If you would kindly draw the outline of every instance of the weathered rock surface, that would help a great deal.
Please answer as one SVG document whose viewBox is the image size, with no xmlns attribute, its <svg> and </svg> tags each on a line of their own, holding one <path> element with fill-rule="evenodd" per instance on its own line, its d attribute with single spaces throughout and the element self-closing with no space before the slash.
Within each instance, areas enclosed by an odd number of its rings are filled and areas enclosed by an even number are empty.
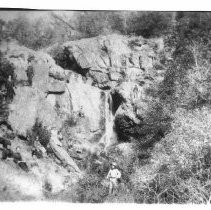
<svg viewBox="0 0 211 210">
<path fill-rule="evenodd" d="M 43 126 L 50 130 L 54 127 L 58 129 L 63 128 L 64 132 L 72 135 L 64 135 L 65 142 L 64 145 L 64 149 L 58 152 L 58 148 L 55 150 L 55 145 L 51 145 L 54 149 L 58 157 L 67 157 L 68 147 L 75 142 L 74 146 L 68 151 L 77 153 L 78 151 L 83 149 L 91 151 L 100 138 L 103 134 L 105 125 L 103 124 L 105 101 L 101 90 L 90 85 L 89 81 L 84 81 L 82 76 L 70 70 L 66 71 L 55 64 L 54 60 L 48 55 L 42 52 L 36 52 L 12 43 L 6 48 L 0 47 L 5 56 L 14 66 L 15 82 L 15 96 L 10 106 L 10 113 L 8 119 L 8 121 L 12 128 L 18 135 L 27 137 L 27 132 L 31 130 L 36 121 L 41 122 Z M 31 79 L 28 73 L 29 67 L 32 72 Z M 79 171 L 76 165 L 74 165 L 72 160 L 73 167 Z M 68 161 L 71 162 L 71 156 Z"/>
<path fill-rule="evenodd" d="M 41 115 L 38 111 L 42 106 L 48 107 L 53 117 L 43 112 L 43 118 L 47 126 L 52 126 L 57 118 L 56 126 L 60 127 L 68 121 L 75 121 L 69 130 L 70 135 L 66 141 L 79 140 L 80 145 L 87 141 L 94 142 L 102 136 L 105 131 L 105 103 L 103 95 L 104 89 L 110 89 L 113 101 L 112 108 L 113 115 L 118 116 L 118 119 L 122 119 L 131 121 L 132 127 L 147 124 L 146 120 L 150 102 L 154 100 L 153 97 L 149 97 L 147 92 L 149 88 L 154 88 L 162 82 L 164 73 L 159 57 L 163 50 L 163 46 L 162 39 L 155 39 L 147 40 L 140 37 L 129 37 L 118 35 L 111 35 L 73 41 L 65 43 L 60 47 L 59 56 L 54 48 L 48 48 L 47 52 L 50 53 L 59 65 L 56 65 L 54 60 L 47 54 L 43 52 L 35 52 L 24 47 L 18 46 L 12 42 L 7 48 L 1 47 L 9 61 L 14 64 L 15 70 L 17 87 L 16 92 L 18 93 L 18 89 L 24 86 L 26 92 L 35 92 L 40 98 L 36 109 L 35 103 L 31 105 L 27 104 L 28 110 L 33 116 L 29 127 L 27 124 L 24 132 L 17 126 L 17 130 L 23 133 L 33 124 L 36 118 Z M 27 73 L 28 68 L 33 68 L 32 86 L 29 85 L 29 79 Z M 14 121 L 14 112 L 10 116 L 10 121 Z M 117 129 L 122 127 L 115 120 Z M 118 131 L 124 133 L 124 126 Z M 39 100 L 35 99 L 27 103 L 32 103 Z M 61 58 L 66 60 L 59 61 Z M 22 120 L 23 124 L 27 123 Z"/>
<path fill-rule="evenodd" d="M 122 81 L 139 81 L 144 78 L 147 74 L 151 74 L 155 64 L 159 63 L 158 55 L 162 48 L 161 40 L 146 40 L 141 37 L 129 37 L 118 35 L 110 35 L 108 36 L 100 36 L 95 38 L 85 39 L 70 42 L 63 44 L 62 48 L 65 55 L 69 54 L 69 60 L 66 62 L 69 63 L 69 68 L 74 70 L 79 73 L 87 77 L 91 77 L 94 82 L 98 87 L 103 88 L 112 87 Z M 51 55 L 56 59 L 58 63 L 60 63 L 58 59 L 57 55 Z M 50 54 L 54 52 L 54 50 L 49 48 L 48 51 Z M 115 83 L 111 83 L 111 81 L 115 81 Z"/>
<path fill-rule="evenodd" d="M 68 42 L 62 45 L 60 51 L 65 54 L 67 61 L 65 67 L 67 69 L 71 69 L 81 75 L 90 85 L 95 86 L 103 90 L 106 89 L 111 89 L 111 93 L 113 94 L 113 113 L 119 118 L 129 119 L 132 123 L 132 127 L 137 126 L 138 130 L 140 124 L 147 124 L 147 114 L 149 110 L 149 103 L 155 99 L 148 93 L 150 89 L 156 89 L 164 77 L 165 70 L 164 70 L 160 61 L 161 54 L 163 53 L 164 47 L 162 39 L 153 39 L 147 40 L 140 37 L 128 37 L 120 35 L 110 35 L 108 36 L 104 36 Z M 55 59 L 58 64 L 63 63 L 58 59 L 63 56 L 55 54 L 55 49 L 49 47 L 48 51 Z M 124 132 L 124 126 L 119 132 Z M 116 127 L 121 127 L 117 122 Z M 148 124 L 147 127 L 151 127 Z"/>
</svg>

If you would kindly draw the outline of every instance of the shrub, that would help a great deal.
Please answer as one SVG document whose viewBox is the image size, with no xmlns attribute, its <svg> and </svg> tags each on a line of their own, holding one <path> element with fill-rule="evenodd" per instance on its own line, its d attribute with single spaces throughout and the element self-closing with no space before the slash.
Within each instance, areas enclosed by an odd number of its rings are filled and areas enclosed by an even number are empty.
<svg viewBox="0 0 211 210">
<path fill-rule="evenodd" d="M 31 131 L 28 131 L 28 136 L 29 140 L 28 138 L 30 144 L 33 145 L 34 145 L 34 143 L 36 139 L 36 136 L 37 138 L 38 136 L 40 144 L 46 148 L 50 140 L 51 135 L 50 131 L 48 131 L 46 126 L 43 126 L 41 122 L 39 122 L 36 118 L 36 121 Z"/>
<path fill-rule="evenodd" d="M 170 55 L 171 61 L 167 59 L 165 62 L 166 72 L 165 78 L 161 86 L 160 93 L 160 97 L 170 104 L 175 107 L 185 107 L 188 109 L 194 109 L 210 102 L 210 45 L 209 41 L 210 19 L 210 15 L 205 13 L 182 13 L 178 12 L 176 15 L 176 23 L 174 26 L 165 38 L 165 51 Z"/>
<path fill-rule="evenodd" d="M 54 31 L 45 20 L 41 18 L 31 21 L 26 17 L 23 15 L 19 15 L 18 17 L 12 20 L 8 21 L 5 25 L 5 32 L 4 36 L 6 36 L 6 38 L 10 37 L 18 41 L 21 45 L 25 45 L 26 47 L 31 48 L 37 50 L 50 45 L 51 44 L 52 44 L 54 33 Z"/>
<path fill-rule="evenodd" d="M 101 182 L 102 180 L 100 177 L 95 174 L 86 174 L 78 183 L 78 189 L 77 187 L 76 192 L 78 199 L 78 201 L 82 203 L 102 203 L 105 201 L 108 191 L 107 193 L 107 188 L 104 186 L 103 186 Z"/>
<path fill-rule="evenodd" d="M 149 165 L 147 165 L 148 171 L 143 175 L 144 168 L 137 170 L 132 179 L 134 184 L 134 193 L 135 201 L 141 203 L 206 203 L 210 199 L 211 187 L 210 181 L 211 163 L 211 158 L 210 160 L 211 152 L 210 141 L 211 137 L 210 126 L 210 111 L 207 107 L 202 109 L 193 111 L 179 110 L 175 113 L 175 119 L 173 123 L 171 132 L 164 137 L 159 143 L 157 143 L 152 151 L 152 157 Z M 144 181 L 143 177 L 147 177 L 148 178 Z"/>
<path fill-rule="evenodd" d="M 115 118 L 115 126 L 119 139 L 119 141 L 127 141 L 132 139 L 132 138 L 142 143 L 142 146 L 147 147 L 151 147 L 157 141 L 158 141 L 167 133 L 171 126 L 171 113 L 164 104 L 161 103 L 154 98 L 147 101 L 143 103 L 143 101 L 142 100 L 139 105 L 139 101 L 135 105 L 137 108 L 137 116 L 140 120 L 139 124 L 136 123 L 126 115 L 117 115 Z M 147 110 L 142 111 L 145 107 Z"/>
<path fill-rule="evenodd" d="M 81 168 L 85 168 L 84 169 L 86 173 L 82 179 L 78 183 L 77 190 L 77 200 L 81 202 L 89 202 L 94 203 L 111 202 L 119 200 L 123 202 L 130 202 L 132 198 L 130 193 L 131 187 L 129 177 L 133 170 L 133 165 L 137 163 L 134 158 L 135 154 L 132 154 L 126 157 L 122 153 L 118 148 L 114 146 L 114 147 L 109 149 L 108 153 L 102 152 L 99 154 L 88 154 Z M 118 186 L 117 193 L 115 196 L 108 196 L 108 180 L 106 180 L 106 177 L 110 168 L 110 162 L 116 161 L 120 168 L 119 169 L 121 172 L 122 176 Z M 131 198 L 127 198 L 128 195 Z"/>
<path fill-rule="evenodd" d="M 165 136 L 161 141 L 161 142 L 156 145 L 153 152 L 153 158 L 158 160 L 161 157 L 163 157 L 164 153 L 169 161 L 173 161 L 171 164 L 172 167 L 177 166 L 177 163 L 175 166 L 174 161 L 179 162 L 181 167 L 184 168 L 190 167 L 188 166 L 192 164 L 192 154 L 196 154 L 199 157 L 204 146 L 209 145 L 211 136 L 210 125 L 211 124 L 210 119 L 209 108 L 203 108 L 193 111 L 187 111 L 183 109 L 178 109 L 173 117 L 175 118 L 172 124 L 172 129 L 170 133 Z M 163 155 L 159 154 L 161 152 Z"/>
<path fill-rule="evenodd" d="M 2 90 L 3 86 L 5 87 L 6 91 L 6 97 L 10 98 L 8 99 L 13 99 L 14 94 L 15 96 L 14 87 L 15 78 L 14 71 L 14 65 L 9 62 L 0 51 L 0 90 Z M 9 81 L 9 76 L 11 76 L 11 81 Z"/>
<path fill-rule="evenodd" d="M 192 159 L 193 161 L 189 168 L 183 169 L 179 168 L 173 173 L 169 171 L 168 166 L 164 164 L 160 166 L 159 170 L 154 178 L 148 182 L 144 183 L 137 191 L 136 189 L 134 194 L 135 202 L 142 203 L 202 203 L 206 203 L 210 200 L 211 186 L 210 182 L 211 162 L 210 158 L 211 152 L 211 148 L 203 148 L 206 150 L 200 158 L 193 155 Z"/>
<path fill-rule="evenodd" d="M 78 119 L 76 114 L 72 114 L 74 115 L 68 115 L 67 118 L 64 123 L 64 126 L 68 128 L 68 127 L 72 127 L 77 125 Z"/>
<path fill-rule="evenodd" d="M 147 38 L 152 37 L 159 36 L 167 31 L 171 23 L 171 21 L 172 13 L 166 12 L 137 12 L 134 14 L 132 13 L 130 17 L 129 15 L 128 21 L 128 25 L 129 25 L 128 29 L 128 33 L 133 33 L 136 35 L 140 35 Z"/>
</svg>

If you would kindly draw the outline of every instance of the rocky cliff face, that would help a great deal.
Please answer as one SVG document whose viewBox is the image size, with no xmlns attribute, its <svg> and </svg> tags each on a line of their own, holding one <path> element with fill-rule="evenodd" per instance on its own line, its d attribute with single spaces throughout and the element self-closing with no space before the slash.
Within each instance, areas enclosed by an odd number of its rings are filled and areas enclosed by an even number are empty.
<svg viewBox="0 0 211 210">
<path fill-rule="evenodd" d="M 8 46 L 2 44 L 1 50 L 9 61 L 13 64 L 15 68 L 16 82 L 15 97 L 10 106 L 9 122 L 19 135 L 26 136 L 27 130 L 31 129 L 37 119 L 50 129 L 55 126 L 59 129 L 65 127 L 66 134 L 66 148 L 70 147 L 71 142 L 78 142 L 78 146 L 88 144 L 87 148 L 94 148 L 93 144 L 104 142 L 107 146 L 116 142 L 117 138 L 113 131 L 114 121 L 116 124 L 119 140 L 130 141 L 131 137 L 135 138 L 135 134 L 130 136 L 130 129 L 120 125 L 124 120 L 126 124 L 137 125 L 144 124 L 149 104 L 154 99 L 146 92 L 151 88 L 155 88 L 163 80 L 164 70 L 161 63 L 164 49 L 163 43 L 161 39 L 155 39 L 147 40 L 140 37 L 128 37 L 117 35 L 111 35 L 68 42 L 60 46 L 54 46 L 45 50 L 48 52 L 36 52 L 11 42 Z M 128 135 L 121 135 L 125 129 L 128 130 Z M 106 132 L 110 133 L 105 141 Z"/>
<path fill-rule="evenodd" d="M 131 81 L 141 83 L 146 82 L 148 77 L 153 77 L 156 81 L 162 79 L 159 74 L 161 74 L 162 68 L 159 57 L 164 48 L 162 40 L 163 39 L 147 40 L 140 37 L 127 37 L 119 35 L 112 35 L 108 36 L 101 36 L 99 37 L 68 42 L 59 47 L 59 53 L 56 46 L 52 47 L 47 50 L 55 59 L 59 65 L 66 69 L 71 69 L 86 77 L 93 86 L 96 86 L 102 89 L 108 89 L 113 88 L 123 81 Z M 157 67 L 155 72 L 155 66 Z"/>
<path fill-rule="evenodd" d="M 146 40 L 141 37 L 128 37 L 117 35 L 112 35 L 79 40 L 66 43 L 59 47 L 50 47 L 47 51 L 54 59 L 44 52 L 35 52 L 24 47 L 20 47 L 13 43 L 6 47 L 1 46 L 1 51 L 6 54 L 7 59 L 15 65 L 16 85 L 16 96 L 11 106 L 11 114 L 9 120 L 15 129 L 21 134 L 26 134 L 27 129 L 34 124 L 36 117 L 41 118 L 46 126 L 52 126 L 57 122 L 58 129 L 66 119 L 73 117 L 80 125 L 75 127 L 80 127 L 81 131 L 76 133 L 80 133 L 79 139 L 83 138 L 93 140 L 93 136 L 100 135 L 105 128 L 106 105 L 108 101 L 106 96 L 109 91 L 111 96 L 110 98 L 113 102 L 111 110 L 113 115 L 125 115 L 132 120 L 136 124 L 140 122 L 136 115 L 143 116 L 147 109 L 147 102 L 152 100 L 146 93 L 148 88 L 156 86 L 162 81 L 164 72 L 160 61 L 163 51 L 163 44 L 161 39 L 150 40 Z M 28 116 L 33 115 L 31 122 L 25 122 L 24 117 L 19 106 L 23 107 L 23 102 L 30 113 Z M 29 84 L 30 77 L 28 72 L 31 67 L 32 71 L 32 84 Z M 20 123 L 15 123 L 14 117 Z M 140 106 L 134 111 L 136 105 Z M 83 129 L 86 137 L 83 137 Z M 48 115 L 46 109 L 50 110 Z M 20 124 L 22 117 L 24 121 Z M 18 113 L 12 110 L 19 110 Z M 21 124 L 21 128 L 16 126 Z M 81 125 L 82 120 L 84 125 Z M 21 116 L 15 116 L 16 114 Z"/>
<path fill-rule="evenodd" d="M 61 46 L 55 46 L 46 50 L 55 59 L 57 64 L 66 69 L 70 69 L 82 76 L 83 80 L 90 85 L 98 88 L 104 91 L 109 91 L 112 97 L 113 104 L 112 113 L 120 120 L 115 120 L 116 126 L 119 130 L 119 140 L 128 141 L 130 140 L 131 132 L 124 136 L 120 134 L 124 133 L 125 127 L 120 125 L 121 121 L 126 120 L 126 123 L 131 121 L 132 125 L 131 127 L 142 124 L 146 124 L 145 119 L 151 102 L 156 99 L 149 94 L 148 93 L 150 89 L 156 89 L 163 80 L 165 71 L 161 61 L 165 59 L 164 46 L 162 39 L 155 39 L 147 40 L 140 37 L 127 37 L 119 35 L 112 35 L 74 41 L 66 43 Z M 131 136 L 135 139 L 135 134 Z"/>
<path fill-rule="evenodd" d="M 147 122 L 150 120 L 148 114 L 151 104 L 158 99 L 148 93 L 150 89 L 155 89 L 162 82 L 165 71 L 162 66 L 163 52 L 163 43 L 161 39 L 155 39 L 147 40 L 140 37 L 128 37 L 117 35 L 111 35 L 68 42 L 60 46 L 54 46 L 42 51 L 36 52 L 27 48 L 19 46 L 15 43 L 9 43 L 9 45 L 1 44 L 0 49 L 8 61 L 13 64 L 15 77 L 15 95 L 13 101 L 9 104 L 10 110 L 8 118 L 8 123 L 17 134 L 25 138 L 36 122 L 40 122 L 49 131 L 53 129 L 61 130 L 64 138 L 62 142 L 62 147 L 74 160 L 83 161 L 88 153 L 95 153 L 103 145 L 105 150 L 118 143 L 118 148 L 125 148 L 125 144 L 119 144 L 123 141 L 140 140 L 140 136 L 145 137 L 150 134 L 155 135 L 163 130 Z M 127 148 L 131 148 L 130 143 Z"/>
</svg>

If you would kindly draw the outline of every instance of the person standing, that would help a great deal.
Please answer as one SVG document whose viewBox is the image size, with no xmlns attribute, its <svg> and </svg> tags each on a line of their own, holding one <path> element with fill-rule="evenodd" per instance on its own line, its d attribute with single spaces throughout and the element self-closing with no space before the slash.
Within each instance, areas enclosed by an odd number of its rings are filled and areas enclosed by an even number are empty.
<svg viewBox="0 0 211 210">
<path fill-rule="evenodd" d="M 109 180 L 109 194 L 111 195 L 117 187 L 118 185 L 118 179 L 122 178 L 121 177 L 121 172 L 117 169 L 117 165 L 114 161 L 111 165 L 111 169 L 110 169 L 106 178 Z"/>
</svg>

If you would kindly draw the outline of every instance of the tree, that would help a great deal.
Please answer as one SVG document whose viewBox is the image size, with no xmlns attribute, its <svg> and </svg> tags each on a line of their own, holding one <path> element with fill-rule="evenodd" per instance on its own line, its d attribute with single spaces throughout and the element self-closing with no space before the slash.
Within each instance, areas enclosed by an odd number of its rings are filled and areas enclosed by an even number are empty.
<svg viewBox="0 0 211 210">
<path fill-rule="evenodd" d="M 127 31 L 130 34 L 140 35 L 147 38 L 151 37 L 160 36 L 164 35 L 168 29 L 171 24 L 172 17 L 172 13 L 170 12 L 134 12 L 133 14 L 132 12 L 128 19 L 128 23 L 129 27 Z"/>
<path fill-rule="evenodd" d="M 33 22 L 28 20 L 25 16 L 20 16 L 13 20 L 10 20 L 6 25 L 5 33 L 7 34 L 6 36 L 17 40 L 20 44 L 25 46 L 36 50 L 50 45 L 53 44 L 52 41 L 54 32 L 53 28 L 46 23 L 42 18 L 38 19 Z"/>
</svg>

